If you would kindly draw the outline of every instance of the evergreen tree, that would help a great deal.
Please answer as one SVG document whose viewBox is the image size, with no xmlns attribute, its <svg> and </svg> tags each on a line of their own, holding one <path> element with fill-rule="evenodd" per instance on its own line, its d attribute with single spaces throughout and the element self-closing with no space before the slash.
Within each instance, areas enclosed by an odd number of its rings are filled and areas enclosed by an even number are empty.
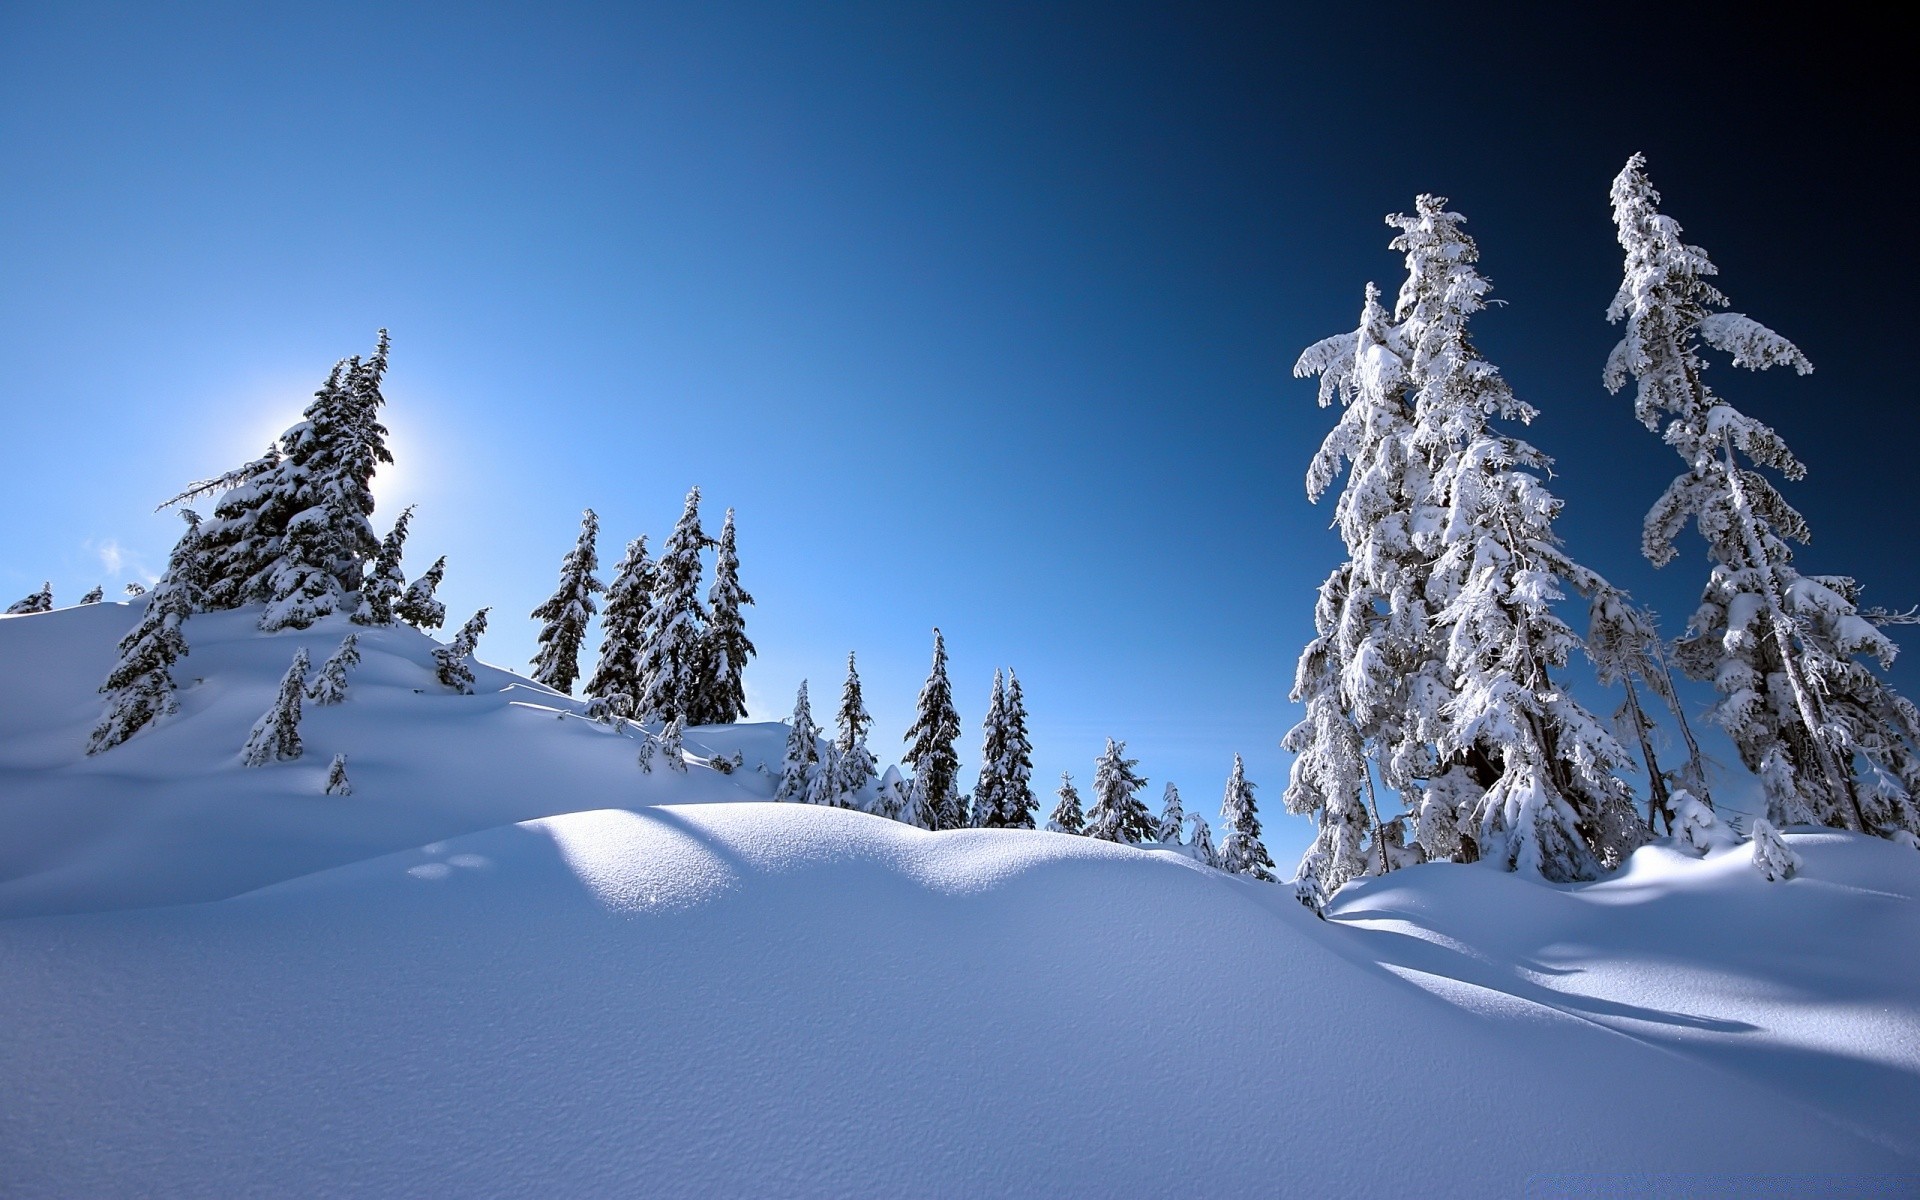
<svg viewBox="0 0 1920 1200">
<path fill-rule="evenodd" d="M 590 620 L 597 610 L 593 595 L 606 589 L 594 574 L 598 567 L 595 545 L 598 527 L 596 513 L 586 509 L 575 548 L 563 558 L 557 591 L 530 615 L 544 623 L 537 637 L 539 647 L 533 661 L 533 679 L 571 696 L 573 684 L 580 674 L 579 654 Z"/>
<path fill-rule="evenodd" d="M 1642 551 L 1657 567 L 1676 557 L 1675 539 L 1690 518 L 1706 542 L 1711 568 L 1701 604 L 1677 650 L 1678 663 L 1693 678 L 1711 681 L 1723 696 L 1710 715 L 1729 734 L 1746 766 L 1760 776 L 1773 822 L 1811 822 L 1891 836 L 1920 832 L 1920 710 L 1890 687 L 1863 658 L 1887 669 L 1897 648 L 1857 606 L 1859 585 L 1849 577 L 1800 575 L 1787 543 L 1811 537 L 1806 523 L 1761 469 L 1798 481 L 1806 471 L 1775 431 L 1731 406 L 1708 387 L 1702 345 L 1728 354 L 1735 366 L 1759 370 L 1784 365 L 1806 375 L 1812 366 L 1792 342 L 1744 315 L 1722 311 L 1730 302 L 1706 280 L 1718 272 L 1703 249 L 1683 243 L 1679 224 L 1661 214 L 1641 156 L 1634 155 L 1614 182 L 1611 199 L 1626 270 L 1608 318 L 1625 324 L 1624 336 L 1608 360 L 1603 379 L 1612 391 L 1636 380 L 1635 415 L 1680 455 L 1686 468 L 1647 514 Z"/>
<path fill-rule="evenodd" d="M 644 534 L 629 542 L 609 587 L 601 621 L 603 635 L 598 664 L 584 691 L 588 696 L 606 698 L 624 696 L 630 713 L 641 692 L 638 670 L 640 640 L 650 605 L 655 572 L 647 553 L 647 539 Z"/>
<path fill-rule="evenodd" d="M 1097 761 L 1094 785 L 1094 807 L 1087 813 L 1085 834 L 1096 839 L 1135 844 L 1155 840 L 1159 831 L 1156 823 L 1137 794 L 1148 781 L 1133 770 L 1139 762 L 1124 757 L 1125 744 L 1109 739 L 1105 750 Z"/>
<path fill-rule="evenodd" d="M 1191 857 L 1205 866 L 1220 867 L 1220 857 L 1214 845 L 1209 824 L 1201 813 L 1190 813 L 1185 816 L 1190 832 L 1189 840 L 1186 848 Z"/>
<path fill-rule="evenodd" d="M 89 756 L 118 745 L 152 721 L 177 710 L 170 667 L 189 650 L 181 628 L 194 610 L 195 572 L 201 562 L 199 551 L 199 515 L 189 509 L 181 511 L 188 528 L 170 552 L 168 568 L 151 592 L 142 593 L 148 598 L 140 621 L 118 644 L 119 658 L 99 690 L 108 697 L 105 713 L 90 735 L 86 751 Z"/>
<path fill-rule="evenodd" d="M 1085 833 L 1085 819 L 1080 798 L 1069 773 L 1062 772 L 1060 786 L 1057 792 L 1058 802 L 1049 819 L 1047 829 L 1053 832 L 1078 835 Z"/>
<path fill-rule="evenodd" d="M 1622 684 L 1626 698 L 1615 716 L 1615 725 L 1629 732 L 1638 744 L 1649 781 L 1648 826 L 1664 820 L 1670 834 L 1675 829 L 1671 785 L 1676 784 L 1712 808 L 1706 785 L 1704 760 L 1687 719 L 1668 666 L 1664 646 L 1650 615 L 1633 606 L 1625 594 L 1613 588 L 1596 589 L 1590 601 L 1587 651 L 1601 685 Z M 1652 739 L 1656 726 L 1640 700 L 1641 685 L 1661 700 L 1675 719 L 1688 753 L 1686 761 L 1674 774 L 1661 770 Z"/>
<path fill-rule="evenodd" d="M 323 790 L 324 795 L 349 796 L 353 794 L 353 788 L 346 771 L 346 755 L 338 752 L 331 761 Z"/>
<path fill-rule="evenodd" d="M 806 803 L 824 806 L 849 807 L 839 790 L 839 776 L 840 766 L 838 752 L 833 743 L 827 742 L 821 750 L 819 761 L 812 767 L 802 796 Z"/>
<path fill-rule="evenodd" d="M 1222 820 L 1227 832 L 1218 856 L 1221 868 L 1230 873 L 1245 874 L 1264 881 L 1275 881 L 1272 860 L 1262 840 L 1254 794 L 1254 785 L 1245 778 L 1243 762 L 1237 753 L 1221 804 Z"/>
<path fill-rule="evenodd" d="M 1770 883 L 1791 879 L 1802 865 L 1799 857 L 1784 840 L 1776 829 L 1765 818 L 1755 818 L 1751 826 L 1752 860 L 1757 871 Z"/>
<path fill-rule="evenodd" d="M 102 586 L 97 585 L 83 595 L 79 603 L 83 605 L 96 604 L 102 602 L 104 595 L 104 590 Z"/>
<path fill-rule="evenodd" d="M 276 483 L 283 458 L 277 440 L 259 457 L 218 478 L 198 483 L 168 503 L 175 503 L 222 489 L 202 530 L 206 570 L 206 608 L 229 609 L 268 598 L 268 584 L 280 552 L 280 524 L 284 519 Z"/>
<path fill-rule="evenodd" d="M 356 633 L 350 632 L 337 649 L 325 662 L 307 692 L 307 696 L 323 707 L 343 702 L 347 694 L 347 672 L 359 664 L 360 660 Z"/>
<path fill-rule="evenodd" d="M 39 591 L 32 593 L 6 608 L 6 615 L 24 615 L 48 612 L 54 608 L 50 581 L 45 583 Z"/>
<path fill-rule="evenodd" d="M 694 486 L 687 495 L 682 514 L 666 542 L 655 569 L 653 594 L 640 638 L 638 715 L 647 720 L 665 721 L 696 712 L 704 667 L 703 632 L 704 617 L 697 592 L 702 573 L 701 552 L 706 543 L 698 516 L 699 488 Z"/>
<path fill-rule="evenodd" d="M 945 829 L 965 827 L 968 823 L 965 805 L 957 791 L 958 757 L 955 745 L 960 732 L 959 716 L 953 707 L 947 673 L 947 657 L 942 633 L 937 627 L 934 632 L 934 652 L 931 670 L 918 698 L 914 720 L 905 736 L 909 760 L 915 764 L 915 790 L 934 822 L 926 828 Z"/>
<path fill-rule="evenodd" d="M 450 644 L 435 648 L 432 653 L 435 661 L 437 677 L 441 683 L 462 694 L 473 694 L 475 678 L 468 660 L 474 653 L 478 640 L 486 631 L 488 608 L 481 608 L 459 630 Z"/>
<path fill-rule="evenodd" d="M 1003 773 L 1006 767 L 1007 735 L 1003 678 L 1000 670 L 996 668 L 986 716 L 984 720 L 980 773 L 972 797 L 972 821 L 979 827 L 999 827 L 1002 823 L 1000 813 L 1001 794 L 1004 789 Z"/>
<path fill-rule="evenodd" d="M 666 723 L 661 736 L 661 753 L 665 762 L 669 769 L 684 773 L 686 769 L 683 740 L 684 724 L 682 718 L 676 715 Z"/>
<path fill-rule="evenodd" d="M 859 806 L 859 798 L 876 776 L 876 763 L 866 744 L 866 737 L 871 727 L 871 718 L 865 706 L 854 654 L 849 652 L 847 674 L 837 715 L 837 735 L 835 740 L 836 792 L 842 804 L 851 807 Z"/>
<path fill-rule="evenodd" d="M 897 766 L 890 765 L 882 774 L 876 786 L 874 804 L 870 811 L 877 815 L 892 819 L 901 819 L 901 815 L 907 804 L 908 790 L 906 782 Z"/>
<path fill-rule="evenodd" d="M 130 582 L 125 585 L 123 590 L 126 595 L 130 597 L 135 597 L 147 594 L 148 589 L 142 585 L 136 582 Z"/>
<path fill-rule="evenodd" d="M 423 631 L 440 628 L 445 620 L 445 605 L 437 599 L 436 592 L 445 572 L 446 560 L 444 555 L 435 560 L 428 570 L 408 587 L 393 611 L 399 619 Z"/>
<path fill-rule="evenodd" d="M 803 679 L 800 685 L 791 718 L 780 780 L 774 796 L 775 801 L 797 801 L 805 798 L 808 783 L 819 760 L 817 741 L 818 732 L 811 716 L 806 683 Z"/>
<path fill-rule="evenodd" d="M 271 595 L 258 623 L 261 630 L 271 632 L 286 628 L 305 629 L 321 618 L 334 612 L 338 602 L 339 588 L 336 578 L 310 557 L 319 547 L 300 540 L 290 540 L 275 566 L 271 583 Z"/>
<path fill-rule="evenodd" d="M 401 568 L 407 530 L 415 507 L 409 506 L 402 511 L 388 535 L 382 542 L 372 567 L 364 575 L 361 584 L 358 604 L 350 619 L 353 623 L 371 626 L 386 626 L 394 623 L 396 604 L 402 597 L 407 584 Z"/>
<path fill-rule="evenodd" d="M 1021 685 L 1015 673 L 1009 667 L 1004 707 L 1006 738 L 1001 775 L 998 820 L 1003 827 L 1032 829 L 1038 802 L 1031 787 L 1032 749 L 1027 730 L 1027 718 Z"/>
<path fill-rule="evenodd" d="M 743 607 L 753 604 L 752 598 L 740 585 L 733 510 L 728 508 L 716 547 L 715 578 L 708 595 L 709 617 L 703 640 L 703 672 L 699 691 L 698 724 L 715 725 L 736 723 L 747 715 L 742 678 L 743 668 L 756 651 L 744 632 Z"/>
<path fill-rule="evenodd" d="M 930 831 L 954 827 L 945 823 L 948 816 L 940 796 L 930 790 L 930 783 L 936 776 L 930 755 L 923 755 L 914 762 L 914 774 L 906 786 L 905 796 L 897 819 L 906 824 Z"/>
<path fill-rule="evenodd" d="M 298 729 L 302 713 L 301 700 L 310 663 L 306 650 L 302 647 L 295 655 L 280 684 L 273 706 L 253 725 L 242 751 L 243 763 L 249 767 L 259 767 L 271 762 L 298 759 L 303 751 Z"/>
</svg>

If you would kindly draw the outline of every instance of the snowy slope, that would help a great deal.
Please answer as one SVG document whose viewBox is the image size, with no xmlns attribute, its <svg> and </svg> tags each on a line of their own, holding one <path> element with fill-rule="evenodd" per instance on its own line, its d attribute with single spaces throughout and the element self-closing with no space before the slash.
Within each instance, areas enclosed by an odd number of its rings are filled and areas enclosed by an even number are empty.
<svg viewBox="0 0 1920 1200">
<path fill-rule="evenodd" d="M 0 1193 L 24 1196 L 371 1194 L 946 1195 L 1520 1195 L 1532 1176 L 1624 1171 L 1874 1173 L 1894 1196 L 1920 1188 L 1920 974 L 1900 948 L 1920 945 L 1912 851 L 1837 834 L 1793 834 L 1804 875 L 1767 886 L 1733 850 L 1701 864 L 1652 847 L 1613 881 L 1557 889 L 1474 867 L 1424 867 L 1346 890 L 1322 923 L 1279 888 L 1227 877 L 1172 855 L 1023 830 L 926 833 L 854 812 L 745 801 L 760 775 L 640 776 L 623 739 L 547 711 L 569 703 L 500 672 L 473 698 L 434 694 L 420 638 L 382 632 L 340 710 L 310 709 L 309 759 L 249 772 L 229 761 L 296 644 L 330 650 L 338 631 L 258 637 L 240 616 L 193 618 L 192 701 L 178 720 L 88 764 L 76 761 L 106 643 L 130 615 L 79 610 L 0 622 L 0 834 L 11 919 L 0 921 Z M 317 775 L 336 749 L 352 754 L 356 796 L 321 797 Z M 189 896 L 203 870 L 208 895 L 271 884 L 218 902 L 151 906 Z M 712 733 L 740 738 L 770 757 L 776 726 Z"/>
</svg>

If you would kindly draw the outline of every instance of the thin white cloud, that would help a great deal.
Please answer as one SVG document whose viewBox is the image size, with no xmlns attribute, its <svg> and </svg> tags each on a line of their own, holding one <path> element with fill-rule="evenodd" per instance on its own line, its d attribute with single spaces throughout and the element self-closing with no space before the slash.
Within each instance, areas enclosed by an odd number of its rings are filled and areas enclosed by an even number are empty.
<svg viewBox="0 0 1920 1200">
<path fill-rule="evenodd" d="M 109 538 L 95 547 L 95 551 L 103 566 L 109 574 L 118 575 L 121 571 L 124 561 L 124 553 L 117 540 Z"/>
</svg>

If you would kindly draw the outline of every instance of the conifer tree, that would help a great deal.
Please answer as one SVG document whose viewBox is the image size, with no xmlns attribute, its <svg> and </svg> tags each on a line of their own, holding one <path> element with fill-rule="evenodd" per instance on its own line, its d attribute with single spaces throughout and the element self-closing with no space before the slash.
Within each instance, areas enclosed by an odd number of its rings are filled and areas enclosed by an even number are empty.
<svg viewBox="0 0 1920 1200">
<path fill-rule="evenodd" d="M 401 513 L 381 545 L 373 564 L 363 576 L 356 611 L 349 617 L 353 623 L 371 626 L 386 626 L 395 623 L 395 605 L 401 600 L 407 584 L 401 567 L 408 527 L 415 507 L 409 505 Z"/>
<path fill-rule="evenodd" d="M 17 601 L 6 609 L 6 615 L 24 615 L 48 612 L 54 608 L 50 581 L 43 584 L 41 589 Z"/>
<path fill-rule="evenodd" d="M 557 591 L 531 613 L 532 618 L 544 622 L 537 639 L 539 647 L 533 660 L 533 679 L 570 696 L 580 672 L 579 655 L 591 617 L 598 611 L 593 595 L 606 590 L 595 574 L 598 564 L 595 546 L 598 528 L 596 515 L 592 509 L 585 509 L 576 545 L 563 559 Z"/>
<path fill-rule="evenodd" d="M 1188 854 L 1203 865 L 1216 868 L 1220 866 L 1220 856 L 1213 843 L 1210 826 L 1203 815 L 1199 813 L 1188 813 L 1186 819 L 1190 832 L 1187 847 Z"/>
<path fill-rule="evenodd" d="M 1004 689 L 1002 673 L 996 667 L 987 713 L 983 722 L 980 772 L 972 798 L 972 818 L 975 825 L 982 827 L 999 827 L 1002 823 L 1000 813 L 1001 794 L 1003 790 L 1007 737 Z"/>
<path fill-rule="evenodd" d="M 181 511 L 188 528 L 170 552 L 168 568 L 147 596 L 142 618 L 118 644 L 118 660 L 99 690 L 107 697 L 106 711 L 90 735 L 86 751 L 89 756 L 118 745 L 157 718 L 177 710 L 170 667 L 189 650 L 181 627 L 194 610 L 195 572 L 201 562 L 198 544 L 200 517 L 190 509 Z"/>
<path fill-rule="evenodd" d="M 353 788 L 346 771 L 346 755 L 338 752 L 331 761 L 323 790 L 324 795 L 349 796 L 353 794 Z"/>
<path fill-rule="evenodd" d="M 1221 814 L 1226 833 L 1219 855 L 1220 867 L 1230 873 L 1245 874 L 1264 881 L 1275 881 L 1272 860 L 1262 840 L 1254 794 L 1254 785 L 1245 778 L 1243 762 L 1237 753 L 1221 804 Z"/>
<path fill-rule="evenodd" d="M 946 823 L 947 812 L 938 795 L 930 790 L 930 781 L 934 779 L 935 772 L 930 755 L 923 755 L 915 761 L 913 777 L 907 782 L 904 800 L 897 819 L 907 824 L 931 831 L 955 827 Z"/>
<path fill-rule="evenodd" d="M 876 786 L 874 803 L 870 811 L 876 815 L 899 820 L 907 802 L 908 787 L 897 766 L 889 765 L 882 774 Z"/>
<path fill-rule="evenodd" d="M 441 683 L 462 694 L 473 694 L 475 678 L 468 660 L 474 653 L 478 640 L 486 631 L 488 607 L 479 610 L 461 627 L 450 644 L 436 648 L 432 653 L 435 661 L 437 677 Z"/>
<path fill-rule="evenodd" d="M 83 595 L 79 603 L 83 605 L 96 604 L 102 602 L 104 595 L 104 590 L 102 586 L 97 585 Z"/>
<path fill-rule="evenodd" d="M 1160 843 L 1178 846 L 1181 842 L 1181 833 L 1186 817 L 1176 785 L 1171 780 L 1164 787 L 1162 812 L 1157 823 L 1157 839 Z"/>
<path fill-rule="evenodd" d="M 1053 832 L 1080 835 L 1085 833 L 1085 820 L 1081 800 L 1069 773 L 1063 772 L 1057 793 L 1058 801 L 1048 821 L 1047 829 Z"/>
<path fill-rule="evenodd" d="M 1766 819 L 1756 817 L 1751 826 L 1752 861 L 1757 871 L 1769 882 L 1778 882 L 1790 879 L 1797 873 L 1802 864 L 1799 857 L 1784 840 L 1780 834 Z"/>
<path fill-rule="evenodd" d="M 661 753 L 668 768 L 683 773 L 686 769 L 683 738 L 684 732 L 684 721 L 680 716 L 676 715 L 666 723 L 661 736 Z"/>
<path fill-rule="evenodd" d="M 168 503 L 187 501 L 198 495 L 221 491 L 202 530 L 205 560 L 206 606 L 210 609 L 229 609 L 267 598 L 269 580 L 280 553 L 280 527 L 285 518 L 276 483 L 283 457 L 276 439 L 261 456 L 220 477 L 197 483 Z"/>
<path fill-rule="evenodd" d="M 968 824 L 965 805 L 957 790 L 958 756 L 955 747 L 960 731 L 959 717 L 952 704 L 943 634 L 935 627 L 933 661 L 930 673 L 919 695 L 914 720 L 904 739 L 908 745 L 908 759 L 915 764 L 915 789 L 932 815 L 930 829 L 962 828 Z"/>
<path fill-rule="evenodd" d="M 407 588 L 394 610 L 396 617 L 422 631 L 441 628 L 445 620 L 445 605 L 437 599 L 436 592 L 445 572 L 446 559 L 443 554 L 427 570 Z"/>
<path fill-rule="evenodd" d="M 1109 738 L 1105 750 L 1097 761 L 1094 785 L 1094 806 L 1086 815 L 1086 835 L 1096 839 L 1135 844 L 1155 840 L 1158 832 L 1157 824 L 1137 794 L 1148 781 L 1134 771 L 1139 762 L 1124 757 L 1125 744 Z"/>
<path fill-rule="evenodd" d="M 302 713 L 301 700 L 310 663 L 306 650 L 302 647 L 295 655 L 281 682 L 273 705 L 254 725 L 242 750 L 243 763 L 249 767 L 259 767 L 275 761 L 298 759 L 303 751 L 298 729 Z"/>
<path fill-rule="evenodd" d="M 836 792 L 842 804 L 852 807 L 859 805 L 859 798 L 876 776 L 876 763 L 866 744 L 866 738 L 871 726 L 871 718 L 865 706 L 854 654 L 849 652 L 846 675 L 837 716 L 837 735 L 835 740 Z"/>
<path fill-rule="evenodd" d="M 347 672 L 359 664 L 360 660 L 356 633 L 350 632 L 337 649 L 323 664 L 306 694 L 317 704 L 325 706 L 338 704 L 345 699 L 348 691 Z"/>
<path fill-rule="evenodd" d="M 1668 664 L 1664 645 L 1650 615 L 1635 607 L 1624 593 L 1609 587 L 1596 590 L 1590 600 L 1587 651 L 1601 685 L 1621 684 L 1626 696 L 1614 719 L 1637 742 L 1649 781 L 1648 826 L 1664 820 L 1669 833 L 1674 832 L 1676 815 L 1673 808 L 1672 787 L 1677 785 L 1711 808 L 1703 758 L 1678 695 Z M 1662 770 L 1652 739 L 1656 726 L 1640 699 L 1641 686 L 1664 703 L 1677 724 L 1688 756 L 1675 773 Z"/>
<path fill-rule="evenodd" d="M 703 646 L 704 615 L 697 592 L 702 573 L 701 552 L 707 542 L 699 521 L 700 489 L 694 486 L 687 495 L 682 514 L 663 547 L 654 575 L 654 586 L 640 638 L 639 676 L 641 691 L 635 711 L 644 720 L 668 721 L 675 716 L 696 715 L 705 661 Z"/>
<path fill-rule="evenodd" d="M 708 621 L 702 644 L 704 658 L 698 698 L 698 724 L 715 725 L 736 723 L 747 715 L 742 675 L 746 662 L 756 651 L 745 635 L 743 608 L 754 602 L 740 585 L 733 510 L 728 508 L 716 547 L 715 578 L 708 594 Z"/>
<path fill-rule="evenodd" d="M 823 806 L 840 807 L 850 807 L 839 791 L 838 783 L 840 766 L 838 752 L 833 743 L 827 742 L 821 747 L 819 760 L 811 769 L 802 798 L 806 803 Z"/>
<path fill-rule="evenodd" d="M 135 597 L 147 594 L 148 589 L 144 586 L 136 582 L 129 582 L 123 587 L 124 594 L 130 597 Z"/>
<path fill-rule="evenodd" d="M 1013 670 L 1009 667 L 1004 707 L 1006 738 L 1001 775 L 998 820 L 1003 827 L 1032 829 L 1038 802 L 1031 787 L 1032 749 L 1027 730 L 1027 718 L 1021 684 Z"/>
<path fill-rule="evenodd" d="M 339 586 L 335 577 L 312 558 L 313 554 L 322 548 L 316 543 L 290 539 L 274 568 L 269 599 L 259 621 L 260 630 L 271 632 L 286 628 L 305 629 L 321 618 L 334 612 L 338 603 Z"/>
<path fill-rule="evenodd" d="M 1793 343 L 1743 314 L 1724 312 L 1729 300 L 1706 280 L 1718 272 L 1703 249 L 1682 242 L 1680 225 L 1661 213 L 1641 155 L 1635 154 L 1615 180 L 1611 191 L 1618 238 L 1625 252 L 1625 277 L 1607 315 L 1626 328 L 1603 373 L 1611 391 L 1636 380 L 1635 414 L 1681 456 L 1686 468 L 1646 515 L 1642 552 L 1658 567 L 1676 557 L 1675 539 L 1690 518 L 1706 543 L 1711 567 L 1701 604 L 1676 652 L 1687 675 L 1714 683 L 1722 698 L 1709 717 L 1727 731 L 1745 765 L 1760 777 L 1774 823 L 1811 822 L 1891 836 L 1920 832 L 1920 712 L 1867 664 L 1889 667 L 1897 648 L 1857 606 L 1859 587 L 1850 577 L 1800 575 L 1787 543 L 1811 538 L 1805 521 L 1762 470 L 1798 481 L 1806 471 L 1775 431 L 1734 408 L 1707 386 L 1702 345 L 1728 354 L 1735 366 L 1759 370 L 1785 365 L 1804 375 L 1813 367 Z"/>
<path fill-rule="evenodd" d="M 603 698 L 624 696 L 630 713 L 641 692 L 638 674 L 640 640 L 650 605 L 655 571 L 647 553 L 647 539 L 644 534 L 629 542 L 609 587 L 601 621 L 603 636 L 597 666 L 584 691 L 589 696 Z"/>
<path fill-rule="evenodd" d="M 818 732 L 811 716 L 806 683 L 804 679 L 800 685 L 791 717 L 781 777 L 774 796 L 775 801 L 797 801 L 805 798 L 808 783 L 819 760 L 817 741 Z"/>
</svg>

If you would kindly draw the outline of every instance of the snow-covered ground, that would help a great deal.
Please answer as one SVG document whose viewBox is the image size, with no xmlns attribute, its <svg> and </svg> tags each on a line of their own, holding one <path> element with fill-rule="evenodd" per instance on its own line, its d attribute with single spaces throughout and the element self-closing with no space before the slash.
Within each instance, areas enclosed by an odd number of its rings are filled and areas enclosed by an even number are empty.
<svg viewBox="0 0 1920 1200">
<path fill-rule="evenodd" d="M 1699 862 L 1656 845 L 1604 883 L 1554 888 L 1478 867 L 1426 866 L 1346 889 L 1320 922 L 1283 888 L 1228 877 L 1173 855 L 1024 830 L 927 833 L 856 812 L 766 803 L 782 726 L 693 731 L 694 754 L 742 752 L 744 772 L 639 773 L 631 740 L 570 715 L 579 705 L 505 672 L 482 672 L 478 696 L 457 697 L 433 681 L 426 639 L 408 630 L 372 631 L 345 705 L 307 708 L 302 760 L 248 771 L 237 750 L 298 645 L 321 662 L 347 627 L 260 636 L 246 612 L 193 617 L 180 716 L 91 761 L 79 754 L 127 607 L 104 605 L 0 621 L 0 1195 L 1525 1195 L 1621 1194 L 1631 1173 L 1648 1196 L 1680 1192 L 1646 1173 L 1790 1173 L 1798 1195 L 1830 1194 L 1872 1175 L 1875 1195 L 1920 1194 L 1920 862 L 1906 847 L 1819 831 L 1788 835 L 1806 865 L 1791 882 L 1766 884 L 1736 848 Z M 355 794 L 321 795 L 327 761 L 346 752 Z"/>
</svg>

